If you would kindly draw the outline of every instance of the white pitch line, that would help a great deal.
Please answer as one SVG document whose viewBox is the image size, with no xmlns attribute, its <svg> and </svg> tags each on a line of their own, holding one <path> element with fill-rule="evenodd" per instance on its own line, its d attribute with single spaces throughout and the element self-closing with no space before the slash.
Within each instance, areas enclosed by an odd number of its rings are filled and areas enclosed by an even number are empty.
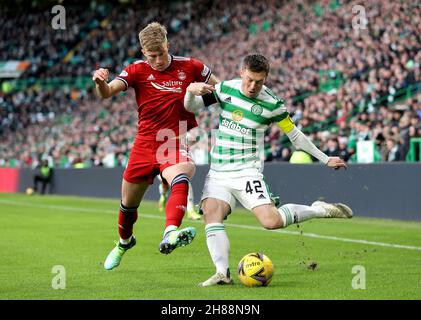
<svg viewBox="0 0 421 320">
<path fill-rule="evenodd" d="M 225 223 L 226 226 L 237 228 L 279 233 L 284 234 L 300 236 L 321 239 L 345 242 L 369 245 L 402 249 L 421 251 L 421 247 L 378 242 L 356 239 L 345 238 L 308 233 L 286 230 L 267 230 L 261 227 L 237 224 Z M 94 209 L 74 207 L 53 205 L 38 204 L 36 203 L 20 202 L 5 200 L 0 200 L 0 203 L 11 205 L 15 205 L 51 209 L 56 209 L 75 212 L 92 212 L 99 213 L 97 212 L 116 214 L 117 210 L 110 210 Z M 139 214 L 140 217 L 163 220 L 166 217 L 149 214 L 143 214 Z M 203 224 L 203 221 L 188 221 L 190 222 Z"/>
</svg>

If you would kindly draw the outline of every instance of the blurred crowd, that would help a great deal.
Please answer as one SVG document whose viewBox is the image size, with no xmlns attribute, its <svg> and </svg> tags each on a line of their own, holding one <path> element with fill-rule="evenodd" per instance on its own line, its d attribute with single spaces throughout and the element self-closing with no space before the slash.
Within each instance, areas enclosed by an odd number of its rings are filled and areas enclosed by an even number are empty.
<svg viewBox="0 0 421 320">
<path fill-rule="evenodd" d="M 56 64 L 60 65 L 62 61 L 73 47 L 77 45 L 86 37 L 89 32 L 98 28 L 99 22 L 107 13 L 107 9 L 104 5 L 100 5 L 94 12 L 85 8 L 77 6 L 70 6 L 66 7 L 65 30 L 60 29 L 56 30 L 52 28 L 52 19 L 55 15 L 51 13 L 50 7 L 39 10 L 29 11 L 20 11 L 16 8 L 1 7 L 0 16 L 0 21 L 2 21 L 0 28 L 0 61 L 15 60 L 31 62 L 30 68 L 21 76 L 27 78 L 33 77 L 40 78 L 45 78 L 52 75 L 51 71 Z M 71 75 L 68 71 L 61 75 Z"/>
<path fill-rule="evenodd" d="M 334 0 L 310 1 L 272 1 L 234 0 L 230 2 L 200 0 L 196 1 L 111 7 L 91 2 L 90 9 L 75 6 L 67 9 L 67 30 L 53 30 L 49 26 L 51 15 L 48 11 L 18 13 L 5 10 L 0 16 L 4 22 L 1 27 L 0 60 L 31 60 L 31 67 L 22 76 L 43 78 L 60 77 L 90 77 L 97 67 L 109 68 L 111 79 L 130 63 L 141 58 L 137 33 L 149 22 L 158 21 L 167 26 L 169 33 L 170 51 L 177 55 L 193 56 L 205 62 L 221 80 L 237 77 L 241 57 L 251 52 L 260 52 L 271 59 L 271 71 L 266 85 L 287 101 L 287 107 L 297 126 L 304 132 L 328 155 L 342 157 L 348 161 L 356 161 L 357 141 L 375 141 L 376 161 L 406 161 L 410 138 L 421 137 L 421 123 L 420 66 L 421 56 L 420 43 L 421 7 L 414 1 L 395 2 L 370 0 L 364 2 L 368 22 L 365 29 L 352 28 L 356 14 L 352 9 L 355 2 Z M 99 100 L 93 93 L 91 84 L 84 89 L 60 88 L 45 90 L 35 87 L 23 91 L 0 95 L 0 166 L 34 166 L 43 158 L 58 167 L 124 166 L 135 134 L 137 121 L 136 104 L 131 92 L 108 100 Z M 267 131 L 265 137 L 265 161 L 289 161 L 294 150 L 277 126 L 273 124 Z M 218 110 L 207 110 L 198 115 L 199 128 L 209 133 L 218 126 Z M 410 87 L 415 88 L 411 97 L 392 104 L 398 93 Z M 191 150 L 198 158 L 204 159 L 202 143 L 197 143 Z M 340 83 L 321 90 L 325 83 L 334 80 Z M 327 71 L 327 76 L 321 75 L 320 70 Z"/>
</svg>

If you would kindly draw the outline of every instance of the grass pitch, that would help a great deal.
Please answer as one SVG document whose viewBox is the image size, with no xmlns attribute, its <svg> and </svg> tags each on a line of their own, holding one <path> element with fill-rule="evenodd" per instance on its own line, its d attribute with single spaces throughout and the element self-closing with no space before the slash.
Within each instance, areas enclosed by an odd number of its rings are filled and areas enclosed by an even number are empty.
<svg viewBox="0 0 421 320">
<path fill-rule="evenodd" d="M 421 299 L 421 223 L 355 217 L 349 220 L 317 219 L 276 231 L 268 231 L 260 228 L 254 216 L 244 210 L 235 210 L 225 223 L 231 244 L 230 266 L 235 281 L 235 285 L 201 288 L 196 285 L 214 273 L 214 268 L 206 246 L 203 221 L 184 221 L 182 226 L 195 226 L 198 231 L 196 238 L 189 246 L 177 249 L 169 255 L 163 255 L 158 252 L 164 226 L 164 214 L 158 212 L 156 202 L 145 202 L 141 204 L 135 230 L 138 242 L 134 248 L 128 251 L 117 269 L 108 271 L 103 268 L 103 261 L 114 245 L 112 241 L 117 239 L 117 221 L 118 199 L 108 199 L 10 194 L 0 194 L 0 299 L 163 299 L 167 300 L 248 299 L 256 300 L 283 299 Z M 275 275 L 269 287 L 247 288 L 240 283 L 236 275 L 237 262 L 246 254 L 254 251 L 261 251 L 268 255 L 275 265 Z M 65 289 L 53 289 L 52 283 L 56 283 L 54 266 L 63 266 L 65 271 Z M 362 281 L 355 278 L 363 275 L 357 265 L 365 268 L 365 289 L 354 289 L 352 283 L 363 285 Z"/>
</svg>

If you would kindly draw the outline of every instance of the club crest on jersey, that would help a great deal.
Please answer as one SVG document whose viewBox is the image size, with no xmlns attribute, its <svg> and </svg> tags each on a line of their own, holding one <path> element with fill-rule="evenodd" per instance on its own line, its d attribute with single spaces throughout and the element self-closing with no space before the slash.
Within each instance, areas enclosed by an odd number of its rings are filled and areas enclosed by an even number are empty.
<svg viewBox="0 0 421 320">
<path fill-rule="evenodd" d="M 263 111 L 263 110 L 262 106 L 258 105 L 259 104 L 254 104 L 251 109 L 251 112 L 255 115 L 261 115 Z"/>
<path fill-rule="evenodd" d="M 237 122 L 239 122 L 243 119 L 244 115 L 242 111 L 240 110 L 237 110 L 233 111 L 232 115 L 232 119 Z"/>
<path fill-rule="evenodd" d="M 186 79 L 186 75 L 184 71 L 180 70 L 178 73 L 178 78 L 183 81 L 184 80 Z"/>
</svg>

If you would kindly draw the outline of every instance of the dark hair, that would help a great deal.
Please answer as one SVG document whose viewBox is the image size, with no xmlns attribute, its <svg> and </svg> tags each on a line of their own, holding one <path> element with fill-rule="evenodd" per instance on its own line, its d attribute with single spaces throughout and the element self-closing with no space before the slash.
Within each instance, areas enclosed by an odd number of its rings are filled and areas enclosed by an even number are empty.
<svg viewBox="0 0 421 320">
<path fill-rule="evenodd" d="M 269 73 L 270 65 L 268 59 L 264 56 L 260 54 L 251 54 L 243 58 L 242 65 L 242 69 L 247 69 L 253 72 L 266 72 L 267 75 Z"/>
</svg>

